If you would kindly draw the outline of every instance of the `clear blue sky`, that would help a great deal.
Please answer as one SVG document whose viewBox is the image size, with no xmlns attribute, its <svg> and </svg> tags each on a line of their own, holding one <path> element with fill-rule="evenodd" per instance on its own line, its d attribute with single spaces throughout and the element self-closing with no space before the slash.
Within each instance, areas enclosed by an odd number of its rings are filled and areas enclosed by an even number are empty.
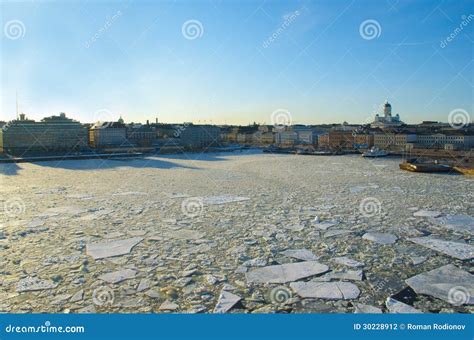
<svg viewBox="0 0 474 340">
<path fill-rule="evenodd" d="M 185 1 L 38 1 L 2 2 L 1 73 L 1 121 L 15 118 L 15 91 L 19 92 L 20 110 L 36 120 L 63 111 L 72 117 L 85 122 L 122 115 L 126 121 L 158 120 L 164 122 L 179 122 L 183 121 L 246 124 L 254 121 L 270 123 L 272 112 L 278 109 L 290 110 L 294 123 L 364 122 L 374 115 L 378 105 L 388 99 L 404 121 L 414 123 L 424 120 L 446 121 L 450 110 L 461 108 L 474 115 L 474 8 L 472 0 L 446 1 L 404 1 L 400 0 L 348 1 L 193 0 Z M 203 28 L 201 37 L 190 40 L 182 34 L 182 25 L 190 19 L 198 20 Z M 381 26 L 373 40 L 363 39 L 359 26 L 366 20 L 374 20 Z M 13 40 L 6 31 L 11 20 L 21 20 L 20 36 Z M 453 33 L 455 37 L 443 47 L 441 42 Z M 268 39 L 274 32 L 276 37 L 269 45 Z M 461 24 L 467 22 L 460 32 L 454 33 Z"/>
</svg>

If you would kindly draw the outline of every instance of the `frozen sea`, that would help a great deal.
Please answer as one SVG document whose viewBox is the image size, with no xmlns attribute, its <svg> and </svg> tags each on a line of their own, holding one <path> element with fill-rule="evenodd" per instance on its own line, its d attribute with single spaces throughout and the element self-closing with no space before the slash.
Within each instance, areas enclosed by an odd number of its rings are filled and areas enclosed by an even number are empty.
<svg viewBox="0 0 474 340">
<path fill-rule="evenodd" d="M 59 161 L 0 165 L 0 236 L 0 312 L 48 312 L 67 313 L 90 312 L 148 312 L 309 313 L 398 312 L 413 309 L 424 313 L 472 312 L 474 282 L 472 274 L 474 213 L 474 178 L 455 174 L 423 174 L 404 172 L 397 167 L 401 159 L 389 158 L 370 160 L 355 155 L 331 156 L 273 155 L 251 150 L 243 152 L 155 156 L 137 159 Z M 436 293 L 421 291 L 414 282 L 437 287 Z M 411 278 L 447 265 L 444 270 L 406 281 Z"/>
</svg>

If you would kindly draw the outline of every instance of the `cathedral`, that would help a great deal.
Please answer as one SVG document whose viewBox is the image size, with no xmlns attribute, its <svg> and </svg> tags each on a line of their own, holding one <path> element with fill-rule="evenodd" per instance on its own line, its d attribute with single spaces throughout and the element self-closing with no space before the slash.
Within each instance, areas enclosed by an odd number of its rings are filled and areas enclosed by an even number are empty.
<svg viewBox="0 0 474 340">
<path fill-rule="evenodd" d="M 383 105 L 384 110 L 384 114 L 385 115 L 381 116 L 378 114 L 376 114 L 375 119 L 371 124 L 372 129 L 373 128 L 384 128 L 395 127 L 400 126 L 404 124 L 400 119 L 399 115 L 392 116 L 391 109 L 392 109 L 390 103 L 389 104 L 387 100 Z"/>
</svg>

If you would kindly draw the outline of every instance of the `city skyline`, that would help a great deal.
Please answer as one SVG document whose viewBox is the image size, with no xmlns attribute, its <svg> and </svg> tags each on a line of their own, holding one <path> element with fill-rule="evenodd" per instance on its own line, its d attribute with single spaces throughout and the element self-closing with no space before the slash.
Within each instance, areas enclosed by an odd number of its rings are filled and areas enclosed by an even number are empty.
<svg viewBox="0 0 474 340">
<path fill-rule="evenodd" d="M 381 112 L 380 106 L 387 98 L 406 124 L 415 124 L 427 119 L 446 122 L 451 111 L 461 109 L 473 116 L 473 20 L 468 0 L 454 3 L 435 2 L 379 1 L 324 3 L 303 1 L 268 4 L 264 2 L 233 3 L 204 1 L 192 4 L 131 1 L 60 4 L 47 2 L 29 3 L 2 3 L 2 99 L 0 120 L 8 121 L 16 117 L 15 95 L 18 90 L 21 111 L 34 120 L 64 112 L 78 121 L 89 122 L 118 119 L 120 115 L 127 121 L 141 122 L 158 120 L 165 123 L 182 122 L 246 125 L 253 122 L 272 124 L 272 113 L 278 110 L 290 111 L 292 124 L 364 123 Z"/>
</svg>

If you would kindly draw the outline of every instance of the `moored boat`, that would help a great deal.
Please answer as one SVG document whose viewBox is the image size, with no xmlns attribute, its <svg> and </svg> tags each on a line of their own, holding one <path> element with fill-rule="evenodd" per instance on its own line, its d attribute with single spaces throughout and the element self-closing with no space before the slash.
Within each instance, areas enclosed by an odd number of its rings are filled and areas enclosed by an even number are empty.
<svg viewBox="0 0 474 340">
<path fill-rule="evenodd" d="M 388 156 L 388 152 L 384 150 L 381 150 L 375 147 L 372 147 L 371 149 L 367 151 L 362 154 L 363 157 L 372 157 L 370 158 L 383 157 Z"/>
<path fill-rule="evenodd" d="M 453 169 L 458 172 L 465 175 L 469 175 L 474 176 L 474 168 L 468 168 L 464 167 L 457 166 L 453 167 Z"/>
<path fill-rule="evenodd" d="M 440 164 L 436 162 L 425 162 L 411 161 L 407 161 L 399 164 L 400 169 L 415 172 L 425 172 L 429 173 L 438 172 L 449 172 L 453 169 L 450 165 L 444 164 Z"/>
</svg>

